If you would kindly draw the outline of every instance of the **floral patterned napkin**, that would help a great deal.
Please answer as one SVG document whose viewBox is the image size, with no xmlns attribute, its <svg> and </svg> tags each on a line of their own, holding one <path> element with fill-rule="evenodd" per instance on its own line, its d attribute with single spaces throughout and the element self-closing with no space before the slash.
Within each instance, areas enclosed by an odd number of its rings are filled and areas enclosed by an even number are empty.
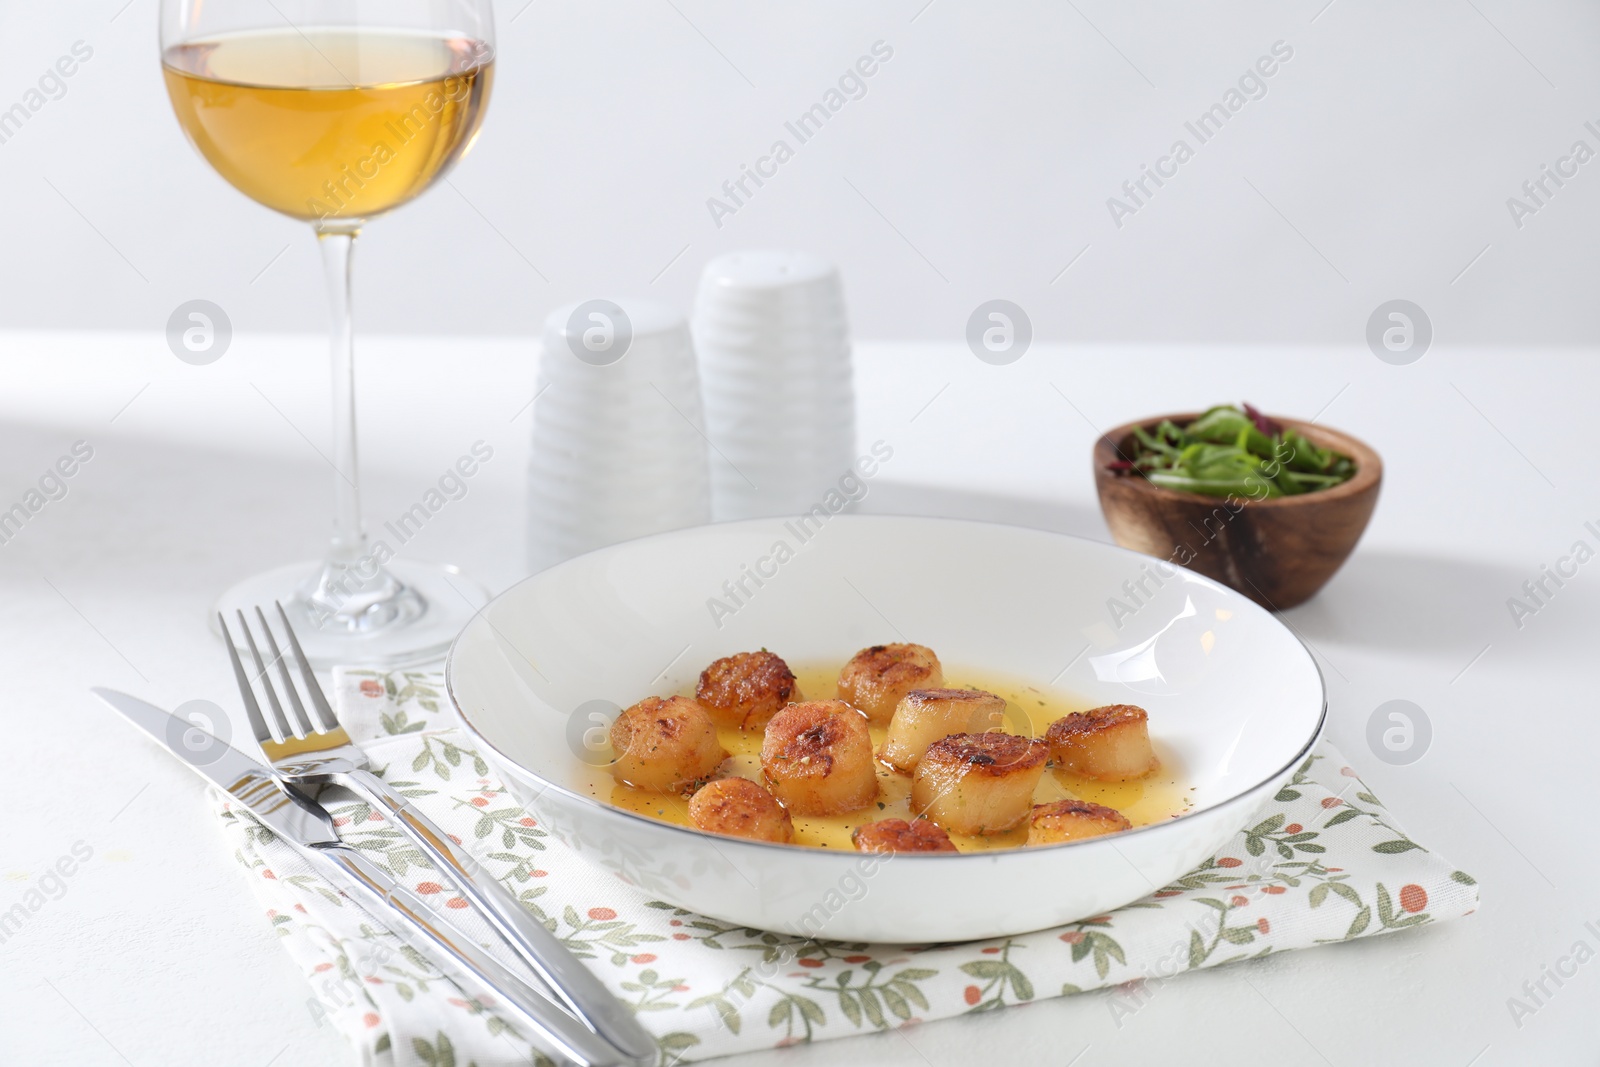
<svg viewBox="0 0 1600 1067">
<path fill-rule="evenodd" d="M 662 1065 L 880 1030 L 1116 985 L 1110 1009 L 1132 1013 L 1142 1004 L 1146 986 L 1191 970 L 1324 943 L 1393 932 L 1471 913 L 1479 903 L 1476 880 L 1408 837 L 1333 747 L 1323 742 L 1257 822 L 1194 871 L 1141 901 L 1061 928 L 992 941 L 923 946 L 895 946 L 819 941 L 730 926 L 657 901 L 581 861 L 518 807 L 455 728 L 439 673 L 343 670 L 334 677 L 340 718 L 390 782 L 463 843 L 624 1000 L 658 1039 Z M 366 1064 L 401 1067 L 546 1063 L 506 1019 L 438 974 L 353 902 L 327 887 L 293 850 L 219 795 L 221 822 L 270 920 L 311 985 L 306 1009 L 317 1022 L 339 1026 Z M 353 796 L 323 794 L 346 839 L 490 945 L 494 937 L 400 833 Z"/>
</svg>

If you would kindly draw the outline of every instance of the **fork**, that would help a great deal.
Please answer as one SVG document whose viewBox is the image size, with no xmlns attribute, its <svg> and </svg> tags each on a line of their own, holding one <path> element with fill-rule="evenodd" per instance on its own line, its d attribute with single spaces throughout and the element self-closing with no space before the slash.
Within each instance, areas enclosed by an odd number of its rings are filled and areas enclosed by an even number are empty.
<svg viewBox="0 0 1600 1067">
<path fill-rule="evenodd" d="M 273 685 L 269 668 L 243 611 L 235 612 L 271 713 L 271 722 L 264 716 L 225 619 L 219 619 L 248 720 L 265 757 L 285 784 L 315 789 L 330 784 L 346 788 L 387 816 L 484 916 L 509 947 L 533 969 L 572 1014 L 627 1057 L 640 1064 L 655 1062 L 656 1042 L 631 1014 L 572 953 L 459 845 L 371 770 L 363 751 L 351 741 L 325 697 L 280 602 L 274 604 L 316 722 L 314 726 L 261 607 L 254 609 L 269 659 L 277 669 L 292 720 Z"/>
<path fill-rule="evenodd" d="M 268 775 L 264 771 L 254 780 L 247 778 L 235 782 L 228 791 L 254 812 L 293 809 L 299 813 L 298 829 L 304 839 L 289 842 L 333 883 L 362 900 L 373 913 L 399 919 L 390 930 L 463 987 L 479 986 L 499 998 L 566 1060 L 595 1067 L 638 1067 L 640 1060 L 625 1056 L 606 1039 L 564 1011 L 450 925 L 441 927 L 420 897 L 396 882 L 338 835 L 329 812 L 282 781 Z"/>
</svg>

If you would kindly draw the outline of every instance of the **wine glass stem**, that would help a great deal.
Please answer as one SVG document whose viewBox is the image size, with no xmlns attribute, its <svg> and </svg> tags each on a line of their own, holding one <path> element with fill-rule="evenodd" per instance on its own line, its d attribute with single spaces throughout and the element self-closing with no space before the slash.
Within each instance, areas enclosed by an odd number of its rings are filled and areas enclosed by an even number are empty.
<svg viewBox="0 0 1600 1067">
<path fill-rule="evenodd" d="M 318 230 L 319 245 L 324 266 L 331 314 L 331 347 L 333 440 L 332 464 L 335 469 L 335 524 L 328 562 L 346 567 L 356 564 L 366 554 L 366 538 L 362 524 L 358 466 L 357 426 L 355 405 L 351 297 L 352 254 L 358 230 Z"/>
</svg>

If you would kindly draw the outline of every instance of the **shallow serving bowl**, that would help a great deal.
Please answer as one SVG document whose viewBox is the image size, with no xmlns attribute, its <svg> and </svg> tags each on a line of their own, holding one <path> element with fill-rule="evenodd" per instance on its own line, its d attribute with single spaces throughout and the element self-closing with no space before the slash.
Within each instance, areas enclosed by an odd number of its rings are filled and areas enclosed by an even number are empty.
<svg viewBox="0 0 1600 1067">
<path fill-rule="evenodd" d="M 632 541 L 576 558 L 522 581 L 493 601 L 463 631 L 450 651 L 446 682 L 467 730 L 519 800 L 557 837 L 594 865 L 653 896 L 726 922 L 829 939 L 921 943 L 1010 935 L 1085 918 L 1141 898 L 1191 869 L 1247 824 L 1310 750 L 1324 721 L 1324 690 L 1318 669 L 1301 643 L 1266 610 L 1210 579 L 1110 545 L 1039 531 L 957 520 L 838 515 L 824 524 L 759 520 L 708 526 Z M 842 663 L 863 646 L 900 640 L 930 645 L 955 677 L 965 671 L 1024 679 L 1088 705 L 1131 702 L 1146 707 L 1158 748 L 1192 790 L 1189 814 L 1111 837 L 1041 848 L 888 858 L 716 837 L 616 809 L 589 794 L 596 759 L 584 736 L 616 709 L 651 695 L 691 691 L 701 667 L 721 655 L 767 647 L 794 663 Z"/>
</svg>

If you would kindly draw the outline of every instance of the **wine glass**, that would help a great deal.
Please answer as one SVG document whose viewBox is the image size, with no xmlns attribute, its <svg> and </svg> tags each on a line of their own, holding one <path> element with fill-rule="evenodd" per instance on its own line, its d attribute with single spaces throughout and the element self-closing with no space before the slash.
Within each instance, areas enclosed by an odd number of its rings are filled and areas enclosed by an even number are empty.
<svg viewBox="0 0 1600 1067">
<path fill-rule="evenodd" d="M 332 544 L 323 562 L 288 565 L 245 580 L 224 593 L 219 612 L 282 601 L 309 657 L 320 667 L 338 663 L 393 664 L 441 652 L 488 595 L 452 567 L 393 558 L 394 545 L 369 540 L 362 526 L 354 401 L 350 275 L 353 244 L 366 222 L 419 196 L 469 150 L 482 122 L 495 70 L 491 0 L 161 0 L 161 44 L 165 83 L 181 127 L 200 154 L 234 187 L 269 208 L 311 224 L 320 245 L 332 313 L 333 447 L 335 518 Z"/>
</svg>

